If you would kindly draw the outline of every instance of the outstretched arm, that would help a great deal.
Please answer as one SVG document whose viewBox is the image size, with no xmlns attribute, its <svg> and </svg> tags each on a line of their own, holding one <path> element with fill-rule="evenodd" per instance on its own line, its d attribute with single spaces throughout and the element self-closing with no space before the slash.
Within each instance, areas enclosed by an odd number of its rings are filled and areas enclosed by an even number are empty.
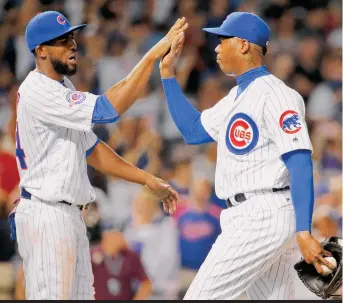
<svg viewBox="0 0 346 303">
<path fill-rule="evenodd" d="M 184 17 L 176 22 L 165 37 L 158 42 L 142 59 L 134 68 L 127 77 L 107 90 L 104 94 L 105 96 L 113 106 L 118 114 L 120 115 L 126 111 L 136 100 L 148 82 L 154 68 L 156 61 L 164 55 L 170 48 L 174 38 L 181 36 L 188 26 Z"/>
<path fill-rule="evenodd" d="M 94 148 L 87 159 L 88 164 L 103 173 L 109 175 L 142 185 L 146 188 L 161 200 L 163 201 L 165 210 L 172 214 L 176 211 L 176 204 L 180 203 L 180 199 L 176 191 L 166 182 L 146 172 L 127 162 L 117 154 L 107 145 L 101 141 Z"/>
<path fill-rule="evenodd" d="M 170 113 L 177 127 L 188 144 L 199 144 L 213 142 L 213 140 L 204 128 L 201 122 L 201 114 L 187 99 L 184 95 L 175 77 L 174 68 L 178 58 L 181 52 L 184 40 L 183 34 L 181 37 L 177 37 L 173 42 L 170 52 L 163 58 L 160 64 L 160 69 L 164 91 Z"/>
</svg>

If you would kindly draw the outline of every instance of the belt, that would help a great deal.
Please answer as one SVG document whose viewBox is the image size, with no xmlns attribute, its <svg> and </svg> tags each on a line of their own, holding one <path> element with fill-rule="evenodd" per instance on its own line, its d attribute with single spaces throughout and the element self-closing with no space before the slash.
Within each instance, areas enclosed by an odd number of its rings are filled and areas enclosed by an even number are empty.
<svg viewBox="0 0 346 303">
<path fill-rule="evenodd" d="M 233 205 L 229 198 L 226 200 L 227 208 L 229 208 L 237 205 L 247 200 L 248 199 L 245 194 L 246 193 L 239 193 L 234 196 L 234 200 L 238 203 Z M 274 192 L 285 191 L 290 189 L 290 186 L 287 186 L 283 188 L 274 188 L 270 189 L 270 192 Z"/>
<path fill-rule="evenodd" d="M 88 208 L 88 206 L 87 204 L 81 205 L 76 205 L 63 200 L 64 201 L 58 201 L 58 203 L 66 204 L 70 206 L 73 205 L 74 205 L 81 210 L 84 210 Z M 22 188 L 21 191 L 21 197 L 27 199 L 31 200 L 32 195 L 24 188 Z"/>
</svg>

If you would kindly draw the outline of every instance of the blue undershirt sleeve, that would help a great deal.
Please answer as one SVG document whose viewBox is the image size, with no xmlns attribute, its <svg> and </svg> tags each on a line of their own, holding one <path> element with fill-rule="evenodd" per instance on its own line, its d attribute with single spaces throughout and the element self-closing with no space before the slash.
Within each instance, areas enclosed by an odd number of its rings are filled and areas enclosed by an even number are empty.
<svg viewBox="0 0 346 303">
<path fill-rule="evenodd" d="M 204 128 L 201 122 L 201 113 L 187 100 L 182 91 L 175 77 L 169 79 L 162 79 L 162 82 L 165 95 L 170 113 L 177 127 L 178 128 L 187 144 L 198 144 L 214 142 L 213 138 L 210 136 Z"/>
<path fill-rule="evenodd" d="M 120 117 L 117 112 L 109 101 L 105 95 L 101 95 L 97 98 L 95 106 L 92 119 L 92 123 L 99 124 L 113 123 L 117 121 Z"/>
<path fill-rule="evenodd" d="M 311 150 L 296 150 L 284 154 L 281 156 L 290 174 L 290 180 L 291 194 L 296 217 L 296 231 L 311 231 L 312 213 L 313 213 L 314 199 L 313 172 L 313 168 L 311 154 Z"/>
<path fill-rule="evenodd" d="M 93 152 L 97 145 L 101 142 L 100 139 L 97 138 L 97 139 L 94 145 L 86 151 L 86 157 L 90 157 L 88 156 Z"/>
</svg>

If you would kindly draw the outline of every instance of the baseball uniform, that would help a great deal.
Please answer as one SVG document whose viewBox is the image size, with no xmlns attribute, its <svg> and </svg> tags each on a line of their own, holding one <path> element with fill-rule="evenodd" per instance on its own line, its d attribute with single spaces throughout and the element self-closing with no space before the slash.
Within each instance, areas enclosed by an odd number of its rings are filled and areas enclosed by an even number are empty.
<svg viewBox="0 0 346 303">
<path fill-rule="evenodd" d="M 87 93 L 75 92 L 72 83 L 65 78 L 64 83 L 53 80 L 36 71 L 31 71 L 19 89 L 17 109 L 16 152 L 18 168 L 20 175 L 20 187 L 22 191 L 22 198 L 16 209 L 15 219 L 17 230 L 18 249 L 23 261 L 26 284 L 26 298 L 35 299 L 56 298 L 93 299 L 93 277 L 90 263 L 89 244 L 80 209 L 76 206 L 92 202 L 95 198 L 95 193 L 88 179 L 86 156 L 97 142 L 97 137 L 92 131 L 92 116 L 97 96 Z M 58 201 L 66 201 L 74 205 L 63 204 Z"/>
<path fill-rule="evenodd" d="M 216 194 L 219 198 L 227 201 L 228 208 L 221 213 L 220 222 L 222 231 L 188 290 L 184 299 L 236 299 L 245 289 L 250 299 L 294 299 L 293 262 L 296 232 L 311 230 L 311 221 L 313 205 L 313 181 L 312 176 L 311 145 L 305 120 L 304 101 L 299 94 L 267 71 L 266 66 L 259 66 L 259 59 L 256 67 L 247 67 L 236 78 L 238 85 L 213 107 L 200 113 L 186 98 L 175 78 L 163 78 L 162 82 L 169 109 L 173 119 L 188 144 L 198 144 L 216 141 L 218 145 L 215 179 Z M 270 29 L 260 17 L 250 13 L 237 12 L 229 15 L 220 27 L 203 29 L 208 32 L 219 36 L 221 40 L 234 39 L 246 40 L 262 48 L 262 56 L 266 51 L 270 35 Z M 225 69 L 223 53 L 231 47 L 226 42 L 215 50 L 221 57 L 221 67 Z"/>
<path fill-rule="evenodd" d="M 90 93 L 76 91 L 73 85 L 65 76 L 61 82 L 51 79 L 37 69 L 30 72 L 19 88 L 17 103 L 16 148 L 17 164 L 20 176 L 21 201 L 10 215 L 12 234 L 17 236 L 19 254 L 22 258 L 25 277 L 26 299 L 90 299 L 94 298 L 93 277 L 90 260 L 89 243 L 81 212 L 85 205 L 95 200 L 95 193 L 88 179 L 86 158 L 90 155 L 99 141 L 92 129 L 94 123 L 108 123 L 117 121 L 117 114 L 105 96 L 97 96 Z M 72 27 L 66 18 L 58 12 L 48 11 L 33 17 L 27 26 L 25 36 L 29 50 L 33 52 L 37 46 L 72 32 L 85 26 L 81 25 Z"/>
<path fill-rule="evenodd" d="M 218 142 L 218 153 L 216 169 L 216 192 L 220 198 L 229 200 L 234 207 L 228 208 L 221 213 L 221 222 L 222 232 L 186 294 L 185 299 L 234 299 L 246 290 L 250 299 L 294 299 L 293 274 L 293 259 L 295 228 L 295 216 L 289 190 L 272 191 L 275 189 L 285 189 L 289 184 L 289 174 L 279 155 L 298 149 L 312 149 L 304 117 L 305 113 L 303 100 L 299 94 L 273 75 L 264 75 L 256 79 L 236 98 L 238 87 L 233 88 L 229 94 L 212 108 L 202 112 L 201 120 L 205 129 L 214 140 Z M 241 201 L 245 196 L 247 201 Z"/>
</svg>

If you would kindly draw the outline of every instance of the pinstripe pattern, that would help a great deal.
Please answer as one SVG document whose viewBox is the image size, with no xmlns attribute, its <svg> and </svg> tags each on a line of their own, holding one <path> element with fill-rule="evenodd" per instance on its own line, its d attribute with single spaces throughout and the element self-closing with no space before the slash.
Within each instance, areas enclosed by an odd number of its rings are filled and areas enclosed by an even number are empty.
<svg viewBox="0 0 346 303">
<path fill-rule="evenodd" d="M 21 180 L 19 184 L 32 194 L 32 200 L 21 200 L 16 212 L 17 237 L 19 252 L 23 260 L 23 265 L 26 283 L 26 299 L 92 299 L 94 295 L 93 278 L 89 253 L 89 243 L 86 233 L 86 229 L 79 208 L 55 202 L 64 200 L 74 204 L 84 204 L 94 201 L 95 194 L 87 175 L 86 151 L 90 149 L 97 141 L 97 137 L 92 131 L 92 116 L 97 96 L 85 92 L 86 99 L 80 104 L 75 104 L 71 106 L 67 99 L 67 95 L 76 89 L 66 77 L 63 85 L 37 72 L 31 72 L 19 88 L 20 97 L 17 107 L 17 129 L 20 146 L 27 167 L 22 167 L 21 161 L 17 157 L 17 163 Z"/>
<path fill-rule="evenodd" d="M 312 149 L 305 121 L 305 109 L 303 99 L 297 92 L 286 86 L 283 82 L 272 75 L 260 77 L 253 81 L 243 93 L 235 100 L 237 87 L 233 88 L 228 96 L 218 102 L 214 107 L 202 112 L 201 121 L 206 130 L 214 140 L 218 142 L 218 153 L 215 177 L 216 194 L 223 199 L 227 199 L 240 192 L 248 192 L 265 189 L 286 187 L 289 183 L 289 173 L 280 158 L 281 154 L 297 149 Z M 227 147 L 225 138 L 228 124 L 232 117 L 238 113 L 245 113 L 254 120 L 259 130 L 259 140 L 254 149 L 248 153 L 243 155 L 232 154 Z M 280 126 L 280 117 L 286 110 L 294 110 L 299 114 L 302 129 L 294 135 L 285 133 Z"/>
<path fill-rule="evenodd" d="M 85 158 L 86 151 L 94 145 L 97 139 L 96 135 L 92 132 L 87 132 L 92 128 L 91 121 L 93 109 L 97 96 L 88 93 L 86 99 L 82 104 L 76 104 L 70 108 L 65 95 L 69 92 L 75 90 L 73 84 L 65 78 L 66 87 L 42 74 L 35 72 L 31 72 L 19 88 L 20 98 L 17 109 L 18 132 L 22 149 L 25 153 L 25 159 L 28 169 L 22 170 L 18 161 L 18 167 L 21 179 L 20 187 L 24 187 L 32 194 L 44 200 L 54 202 L 63 200 L 77 204 L 84 204 L 95 200 L 95 193 L 90 184 L 87 174 L 87 164 Z"/>
<path fill-rule="evenodd" d="M 236 299 L 245 289 L 251 299 L 294 299 L 292 254 L 294 245 L 295 223 L 295 216 L 289 191 L 272 193 L 271 188 L 281 188 L 289 185 L 289 173 L 279 156 L 295 149 L 312 149 L 305 121 L 305 111 L 303 99 L 297 92 L 288 87 L 273 75 L 267 75 L 256 79 L 235 99 L 237 87 L 233 88 L 229 94 L 212 108 L 203 112 L 201 118 L 203 126 L 213 139 L 218 143 L 215 179 L 216 191 L 219 198 L 230 199 L 236 206 L 223 211 L 220 218 L 222 231 L 192 283 L 184 299 Z M 258 129 L 258 143 L 245 153 L 238 153 L 233 144 L 234 140 L 251 144 L 238 134 L 231 133 L 233 142 L 229 140 L 230 121 L 235 124 L 235 118 L 242 119 L 238 117 L 244 117 L 246 123 L 253 122 L 251 135 L 255 138 L 253 130 Z M 293 134 L 288 126 L 289 120 L 285 120 L 287 115 L 298 114 L 301 128 Z M 248 200 L 237 205 L 233 195 L 244 191 Z M 244 127 L 239 122 L 236 127 Z"/>
<path fill-rule="evenodd" d="M 293 259 L 291 259 L 294 242 L 295 220 L 293 205 L 287 199 L 291 194 L 287 192 L 283 194 L 277 193 L 258 195 L 235 207 L 223 211 L 221 218 L 222 232 L 199 271 L 185 296 L 184 300 L 197 299 L 205 299 L 209 300 L 220 299 L 235 299 L 246 289 L 251 299 L 292 299 L 294 295 L 292 280 Z M 270 205 L 267 200 L 277 202 Z"/>
<path fill-rule="evenodd" d="M 93 282 L 93 276 L 91 266 L 89 248 L 89 243 L 86 233 L 86 228 L 81 216 L 81 211 L 77 208 L 62 204 L 46 203 L 35 198 L 32 200 L 21 199 L 16 212 L 16 220 L 18 244 L 19 252 L 23 260 L 26 285 L 26 298 L 31 300 L 72 299 L 92 299 L 94 295 Z"/>
</svg>

